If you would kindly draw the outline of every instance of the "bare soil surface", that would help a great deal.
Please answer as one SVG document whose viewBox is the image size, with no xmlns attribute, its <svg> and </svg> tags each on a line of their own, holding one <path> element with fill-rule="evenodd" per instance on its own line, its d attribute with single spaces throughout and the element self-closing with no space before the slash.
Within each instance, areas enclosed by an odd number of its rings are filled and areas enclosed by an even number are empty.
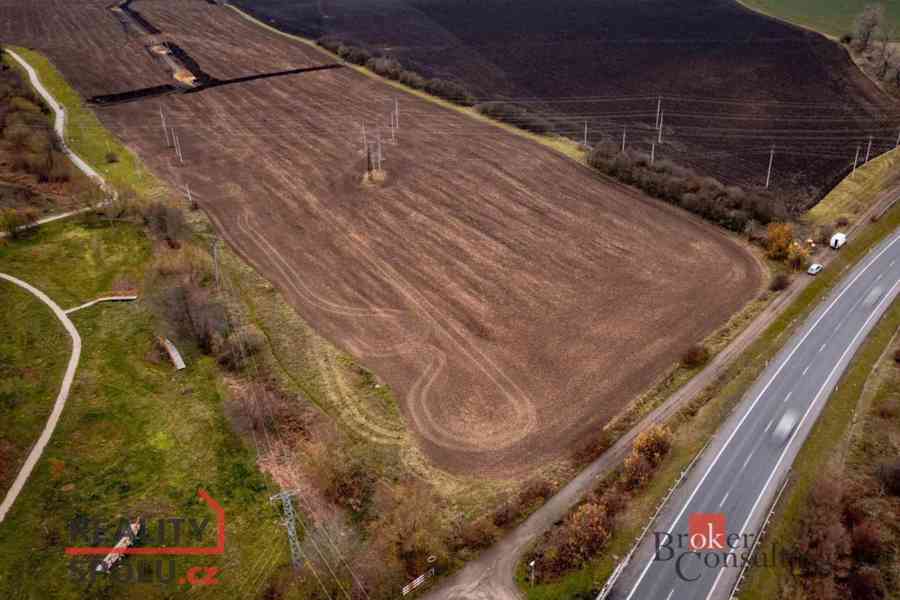
<svg viewBox="0 0 900 600">
<path fill-rule="evenodd" d="M 284 293 L 298 312 L 318 330 L 366 364 L 397 392 L 404 415 L 428 456 L 439 466 L 454 472 L 510 475 L 553 458 L 597 431 L 684 352 L 722 323 L 760 289 L 761 266 L 745 248 L 708 224 L 607 180 L 540 145 L 409 95 L 347 68 L 303 73 L 101 109 L 98 116 L 177 190 L 187 185 L 227 241 Z M 0 7 L 8 24 L 5 40 L 43 50 L 83 94 L 100 94 L 156 83 L 166 72 L 159 64 L 141 68 L 148 53 L 133 40 L 117 37 L 122 25 L 102 11 L 103 1 L 64 2 L 36 0 L 27 9 Z M 231 10 L 200 1 L 176 3 L 142 0 L 134 3 L 147 20 L 188 51 L 206 72 L 220 78 L 330 63 L 330 59 L 311 48 L 249 23 Z M 384 143 L 386 182 L 364 185 L 363 122 L 369 136 L 390 137 L 384 126 L 398 97 L 402 122 L 397 144 Z M 179 136 L 184 163 L 165 144 L 159 121 L 160 105 Z M 37 39 L 28 36 L 37 25 L 16 22 L 23 18 L 49 24 Z"/>
<path fill-rule="evenodd" d="M 627 124 L 632 147 L 648 152 L 655 137 L 657 95 L 663 95 L 665 146 L 656 148 L 657 156 L 671 159 L 732 184 L 751 187 L 764 185 L 771 145 L 777 147 L 773 186 L 780 191 L 803 195 L 805 207 L 823 195 L 848 171 L 859 143 L 864 155 L 870 134 L 873 138 L 873 155 L 894 148 L 899 122 L 896 104 L 855 67 L 844 48 L 820 35 L 755 13 L 731 0 L 554 0 L 482 0 L 474 3 L 449 0 L 336 0 L 300 3 L 277 0 L 234 0 L 237 4 L 279 27 L 316 38 L 322 35 L 350 40 L 395 57 L 425 75 L 461 81 L 481 99 L 521 99 L 529 108 L 560 117 L 559 130 L 580 140 L 587 121 L 593 141 L 620 139 Z"/>
</svg>

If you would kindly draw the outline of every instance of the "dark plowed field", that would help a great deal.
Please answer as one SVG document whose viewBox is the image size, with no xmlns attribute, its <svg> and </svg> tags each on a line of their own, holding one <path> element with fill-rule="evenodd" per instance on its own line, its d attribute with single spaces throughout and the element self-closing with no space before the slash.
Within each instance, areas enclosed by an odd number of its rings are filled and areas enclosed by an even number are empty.
<svg viewBox="0 0 900 600">
<path fill-rule="evenodd" d="M 726 320 L 760 288 L 760 267 L 747 251 L 715 228 L 609 181 L 547 149 L 490 125 L 403 93 L 345 67 L 267 79 L 98 109 L 100 118 L 177 190 L 188 184 L 225 239 L 282 290 L 297 311 L 327 337 L 354 354 L 394 388 L 411 429 L 435 464 L 457 472 L 506 474 L 539 464 L 593 435 L 688 348 Z M 234 11 L 204 2 L 137 1 L 134 7 L 217 79 L 327 63 L 329 57 L 246 21 Z M 55 30 L 60 39 L 44 48 L 77 88 L 106 93 L 120 88 L 118 78 L 110 75 L 103 91 L 95 83 L 104 61 L 127 61 L 129 45 L 115 39 L 118 23 L 78 4 L 35 0 L 33 11 L 5 11 L 48 21 L 59 10 L 67 27 Z M 402 111 L 398 145 L 385 144 L 387 179 L 382 185 L 363 184 L 362 123 L 370 136 L 382 134 L 396 98 Z M 177 162 L 159 129 L 160 106 L 180 138 L 185 163 Z M 85 27 L 95 32 L 90 44 L 76 43 Z"/>
<path fill-rule="evenodd" d="M 776 147 L 774 186 L 815 199 L 849 169 L 859 143 L 865 152 L 870 134 L 873 138 L 873 155 L 895 146 L 900 119 L 888 99 L 854 67 L 843 48 L 821 36 L 758 15 L 729 0 L 477 0 L 330 0 L 299 2 L 276 0 L 235 0 L 281 27 L 316 36 L 326 34 L 364 42 L 370 49 L 383 50 L 428 75 L 464 81 L 480 98 L 525 98 L 537 110 L 563 115 L 559 130 L 580 138 L 587 120 L 594 143 L 602 138 L 621 140 L 623 126 L 628 125 L 632 144 L 646 151 L 654 137 L 658 94 L 663 96 L 665 144 L 657 155 L 695 166 L 697 170 L 743 186 L 763 186 L 771 145 Z"/>
</svg>

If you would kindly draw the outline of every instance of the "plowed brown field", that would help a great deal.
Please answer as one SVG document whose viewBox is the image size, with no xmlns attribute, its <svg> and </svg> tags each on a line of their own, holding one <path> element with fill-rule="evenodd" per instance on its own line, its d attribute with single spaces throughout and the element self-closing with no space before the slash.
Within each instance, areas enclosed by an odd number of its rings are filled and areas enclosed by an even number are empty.
<svg viewBox="0 0 900 600">
<path fill-rule="evenodd" d="M 455 472 L 506 474 L 541 463 L 596 432 L 692 345 L 725 321 L 759 290 L 761 271 L 753 255 L 713 227 L 610 181 L 535 143 L 412 96 L 346 68 L 269 79 L 100 109 L 99 117 L 176 189 L 188 184 L 224 238 L 287 296 L 298 312 L 318 330 L 367 364 L 396 391 L 408 423 L 435 464 Z M 27 8 L 2 6 L 3 39 L 45 51 L 82 94 L 108 93 L 167 81 L 167 75 L 102 7 L 107 1 L 32 0 Z M 176 2 L 140 0 L 133 6 L 213 76 L 223 78 L 327 63 L 331 60 L 314 49 L 261 28 L 228 9 L 199 0 Z M 371 135 L 384 124 L 398 96 L 402 116 L 398 144 L 385 143 L 386 183 L 364 186 L 363 122 Z M 184 164 L 166 147 L 159 121 L 160 105 L 182 141 Z"/>
</svg>

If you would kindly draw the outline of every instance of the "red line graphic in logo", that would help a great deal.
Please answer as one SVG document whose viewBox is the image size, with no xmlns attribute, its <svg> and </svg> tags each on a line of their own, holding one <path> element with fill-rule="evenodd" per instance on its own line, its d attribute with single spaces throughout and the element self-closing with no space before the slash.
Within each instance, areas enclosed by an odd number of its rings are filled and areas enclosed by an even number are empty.
<svg viewBox="0 0 900 600">
<path fill-rule="evenodd" d="M 198 496 L 216 513 L 217 527 L 217 545 L 213 547 L 83 547 L 66 547 L 65 553 L 71 556 L 121 554 L 134 555 L 219 555 L 224 553 L 225 539 L 225 511 L 204 489 L 198 489 Z M 206 578 L 198 578 L 198 582 L 205 584 L 216 583 L 215 578 L 218 568 L 215 572 L 208 572 Z M 188 575 L 195 577 L 196 571 Z"/>
</svg>

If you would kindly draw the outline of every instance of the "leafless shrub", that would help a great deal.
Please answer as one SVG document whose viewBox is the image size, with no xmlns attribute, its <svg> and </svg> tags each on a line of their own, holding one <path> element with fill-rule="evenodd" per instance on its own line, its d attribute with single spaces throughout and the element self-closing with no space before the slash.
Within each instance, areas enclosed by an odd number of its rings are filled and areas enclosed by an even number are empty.
<svg viewBox="0 0 900 600">
<path fill-rule="evenodd" d="M 149 203 L 143 207 L 143 219 L 148 228 L 155 237 L 166 240 L 172 248 L 180 247 L 180 242 L 187 236 L 187 225 L 183 211 L 179 208 L 164 202 L 158 201 Z"/>
<path fill-rule="evenodd" d="M 900 458 L 895 460 L 881 464 L 878 469 L 878 478 L 884 487 L 886 492 L 895 496 L 900 496 Z"/>
<path fill-rule="evenodd" d="M 790 286 L 791 280 L 790 276 L 785 273 L 777 273 L 772 279 L 769 286 L 769 290 L 774 292 L 786 290 Z"/>
<path fill-rule="evenodd" d="M 885 588 L 882 573 L 877 567 L 869 566 L 863 566 L 851 574 L 848 580 L 849 587 L 854 600 L 879 600 L 885 597 Z"/>
<path fill-rule="evenodd" d="M 686 350 L 682 356 L 681 361 L 682 366 L 688 369 L 696 368 L 706 363 L 709 359 L 710 355 L 707 348 L 701 344 L 695 344 Z"/>
<path fill-rule="evenodd" d="M 860 562 L 869 563 L 877 563 L 881 558 L 885 549 L 883 541 L 879 531 L 879 526 L 871 521 L 865 521 L 853 528 L 852 533 L 852 550 L 854 559 Z"/>
<path fill-rule="evenodd" d="M 7 209 L 0 212 L 0 230 L 12 239 L 19 239 L 30 233 L 36 232 L 36 224 L 39 218 L 36 210 L 28 208 L 22 209 Z"/>
<path fill-rule="evenodd" d="M 217 355 L 217 361 L 231 371 L 239 371 L 247 367 L 249 360 L 261 350 L 265 342 L 265 338 L 260 330 L 252 325 L 245 325 L 231 333 L 222 343 Z"/>
</svg>

